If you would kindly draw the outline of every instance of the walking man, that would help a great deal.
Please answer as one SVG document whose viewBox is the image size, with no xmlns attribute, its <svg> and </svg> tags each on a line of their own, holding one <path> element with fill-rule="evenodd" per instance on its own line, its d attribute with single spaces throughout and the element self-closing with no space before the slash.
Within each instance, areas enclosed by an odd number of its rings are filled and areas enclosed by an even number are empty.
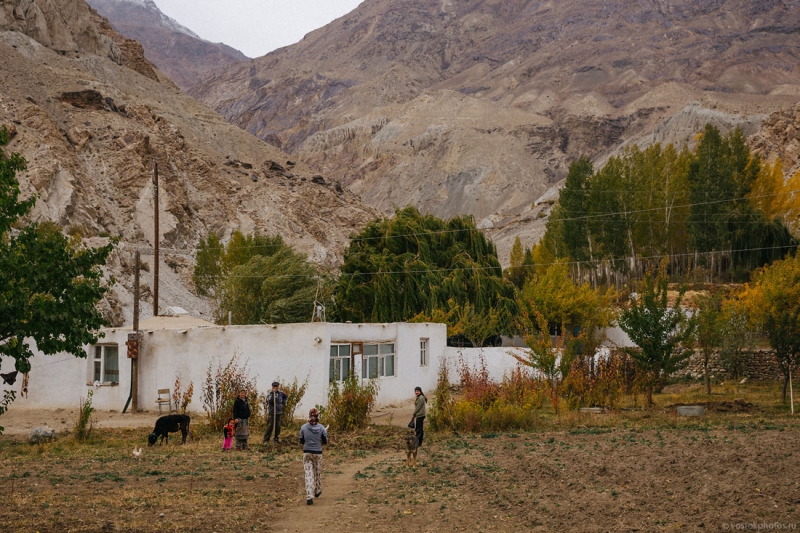
<svg viewBox="0 0 800 533">
<path fill-rule="evenodd" d="M 263 443 L 267 444 L 270 440 L 274 427 L 274 442 L 279 444 L 279 439 L 281 424 L 281 420 L 283 408 L 288 398 L 286 393 L 279 389 L 279 382 L 276 381 L 272 383 L 272 390 L 267 394 L 266 398 L 268 411 L 268 415 L 266 432 L 263 439 Z"/>
</svg>

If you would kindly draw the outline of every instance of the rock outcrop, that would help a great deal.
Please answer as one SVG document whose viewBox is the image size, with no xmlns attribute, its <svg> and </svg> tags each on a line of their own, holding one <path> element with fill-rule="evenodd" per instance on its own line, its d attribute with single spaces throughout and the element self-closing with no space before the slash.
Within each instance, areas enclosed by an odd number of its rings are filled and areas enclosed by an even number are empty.
<svg viewBox="0 0 800 533">
<path fill-rule="evenodd" d="M 209 319 L 209 302 L 194 295 L 191 278 L 197 241 L 213 231 L 225 241 L 235 230 L 279 235 L 321 265 L 338 265 L 348 236 L 378 214 L 327 174 L 321 174 L 270 145 L 227 123 L 219 114 L 176 89 L 152 64 L 142 72 L 145 58 L 135 58 L 131 68 L 109 58 L 102 48 L 99 56 L 79 48 L 67 54 L 52 34 L 42 44 L 20 29 L 32 27 L 28 20 L 14 18 L 17 30 L 0 31 L 0 124 L 10 126 L 14 134 L 7 149 L 24 155 L 29 169 L 18 176 L 24 197 L 38 196 L 30 220 L 52 220 L 62 225 L 69 234 L 82 236 L 87 244 L 96 246 L 115 236 L 121 239 L 107 266 L 107 274 L 118 279 L 101 307 L 115 325 L 132 319 L 133 250 L 143 250 L 143 260 L 152 273 L 153 219 L 152 169 L 157 161 L 160 175 L 160 306 L 176 305 Z M 74 17 L 77 27 L 66 24 L 60 38 L 82 32 L 102 37 L 84 3 L 86 18 Z M 151 301 L 152 282 L 146 271 L 142 273 L 143 295 Z M 142 303 L 142 319 L 150 315 L 152 307 Z M 33 2 L 14 2 L 31 8 L 22 13 L 32 13 Z M 0 13 L 7 13 L 8 2 L 0 5 Z M 59 2 L 51 1 L 41 6 L 59 6 Z"/>
<path fill-rule="evenodd" d="M 77 56 L 82 53 L 108 57 L 116 62 L 120 62 L 120 51 L 110 38 L 100 33 L 94 22 L 91 11 L 84 0 L 4 0 L 0 5 L 0 30 L 16 31 L 27 35 L 39 43 L 63 55 Z"/>
</svg>

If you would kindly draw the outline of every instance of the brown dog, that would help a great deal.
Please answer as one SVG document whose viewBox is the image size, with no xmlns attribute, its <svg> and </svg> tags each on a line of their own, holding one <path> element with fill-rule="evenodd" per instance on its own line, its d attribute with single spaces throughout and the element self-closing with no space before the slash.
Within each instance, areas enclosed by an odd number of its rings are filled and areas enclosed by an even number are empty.
<svg viewBox="0 0 800 533">
<path fill-rule="evenodd" d="M 413 460 L 413 468 L 415 468 L 417 464 L 417 453 L 419 445 L 418 440 L 415 434 L 410 434 L 405 437 L 406 447 L 406 466 L 412 466 L 412 458 Z"/>
</svg>

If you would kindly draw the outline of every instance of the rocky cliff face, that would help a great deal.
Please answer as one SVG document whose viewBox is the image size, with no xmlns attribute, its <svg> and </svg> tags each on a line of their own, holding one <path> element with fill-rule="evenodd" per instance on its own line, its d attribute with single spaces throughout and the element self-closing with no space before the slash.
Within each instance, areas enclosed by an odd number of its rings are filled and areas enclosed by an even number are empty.
<svg viewBox="0 0 800 533">
<path fill-rule="evenodd" d="M 122 35 L 139 43 L 144 47 L 146 57 L 171 79 L 181 89 L 186 90 L 205 78 L 210 71 L 216 68 L 229 66 L 248 59 L 244 54 L 222 43 L 213 43 L 206 41 L 172 19 L 163 14 L 152 0 L 89 0 L 88 3 L 101 15 L 109 20 L 113 28 Z"/>
<path fill-rule="evenodd" d="M 218 72 L 190 92 L 238 126 L 310 163 L 317 170 L 340 179 L 348 188 L 384 211 L 410 203 L 438 216 L 471 213 L 493 230 L 502 256 L 516 232 L 533 237 L 540 230 L 530 220 L 541 220 L 536 209 L 578 155 L 587 154 L 599 162 L 626 143 L 691 139 L 705 116 L 724 128 L 742 124 L 752 133 L 767 114 L 792 105 L 800 99 L 800 72 L 797 65 L 800 0 L 649 0 L 637 2 L 583 0 L 566 2 L 523 0 L 367 0 L 351 13 L 306 36 L 300 43 Z"/>
<path fill-rule="evenodd" d="M 24 14 L 37 12 L 32 1 L 22 0 L 11 10 L 7 1 L 0 5 L 0 13 L 6 14 L 0 34 L 0 124 L 10 126 L 13 136 L 9 150 L 21 153 L 28 160 L 28 170 L 18 176 L 25 196 L 39 195 L 31 219 L 53 220 L 94 245 L 114 235 L 122 239 L 107 269 L 118 281 L 104 306 L 114 323 L 131 320 L 132 254 L 135 249 L 145 249 L 144 261 L 152 266 L 153 224 L 152 163 L 158 162 L 160 181 L 161 306 L 177 305 L 209 318 L 209 304 L 192 293 L 193 254 L 197 241 L 213 231 L 225 239 L 235 230 L 279 234 L 320 264 L 337 265 L 348 235 L 378 214 L 328 176 L 322 177 L 302 163 L 290 163 L 288 155 L 231 125 L 211 109 L 180 92 L 173 84 L 161 82 L 163 75 L 130 47 L 122 49 L 96 26 L 86 5 L 70 17 L 59 15 L 59 3 L 52 0 L 37 5 L 44 20 L 72 20 L 75 24 L 35 26 Z M 83 50 L 78 43 L 86 40 L 99 55 Z M 144 294 L 152 288 L 147 272 L 143 272 Z M 149 316 L 152 306 L 142 303 L 143 318 Z M 68 9 L 79 4 L 63 1 Z"/>
<path fill-rule="evenodd" d="M 759 131 L 750 138 L 750 143 L 753 148 L 761 153 L 768 159 L 781 158 L 785 176 L 790 176 L 800 171 L 800 105 L 792 107 L 772 114 L 764 120 Z"/>
<path fill-rule="evenodd" d="M 43 45 L 63 55 L 77 56 L 82 53 L 108 57 L 116 62 L 120 62 L 120 51 L 109 37 L 101 34 L 96 26 L 91 11 L 84 0 L 3 0 L 0 4 L 0 30 L 16 31 L 26 35 Z"/>
</svg>

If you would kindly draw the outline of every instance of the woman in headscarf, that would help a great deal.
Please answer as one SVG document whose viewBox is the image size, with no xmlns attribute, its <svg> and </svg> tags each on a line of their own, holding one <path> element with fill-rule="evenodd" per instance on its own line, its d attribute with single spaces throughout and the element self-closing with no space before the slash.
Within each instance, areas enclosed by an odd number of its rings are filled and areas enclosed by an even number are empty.
<svg viewBox="0 0 800 533">
<path fill-rule="evenodd" d="M 312 505 L 314 498 L 318 497 L 322 494 L 321 483 L 322 461 L 322 446 L 328 443 L 327 429 L 319 423 L 319 412 L 316 408 L 312 408 L 309 412 L 308 422 L 303 425 L 300 430 L 300 442 L 303 446 L 303 460 L 307 501 L 307 505 Z"/>
<path fill-rule="evenodd" d="M 426 415 L 426 410 L 427 398 L 422 391 L 421 387 L 417 386 L 414 390 L 416 398 L 415 401 L 415 409 L 412 417 L 414 424 L 415 433 L 418 442 L 418 446 L 421 446 L 424 438 L 424 432 L 423 428 Z"/>
<path fill-rule="evenodd" d="M 250 408 L 246 396 L 246 390 L 240 390 L 237 398 L 235 399 L 233 407 L 233 416 L 236 424 L 234 434 L 236 441 L 236 450 L 248 450 L 247 442 L 249 438 L 249 426 Z"/>
</svg>

